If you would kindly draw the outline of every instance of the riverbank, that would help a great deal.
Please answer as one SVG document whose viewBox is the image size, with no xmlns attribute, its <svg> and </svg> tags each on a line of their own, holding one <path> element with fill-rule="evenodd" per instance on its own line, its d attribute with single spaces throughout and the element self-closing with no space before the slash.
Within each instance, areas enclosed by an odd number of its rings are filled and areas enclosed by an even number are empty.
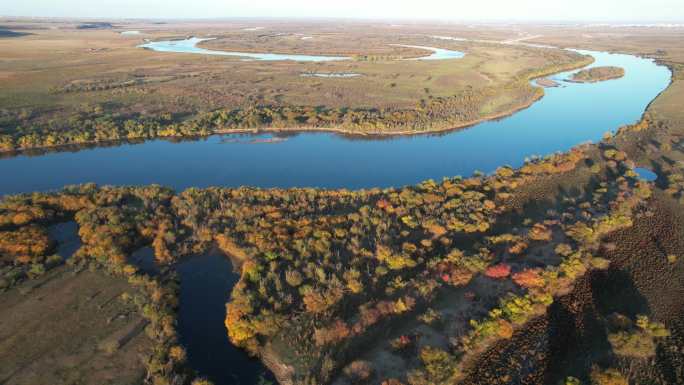
<svg viewBox="0 0 684 385">
<path fill-rule="evenodd" d="M 160 129 L 162 132 L 155 135 L 133 136 L 128 135 L 124 138 L 119 138 L 111 140 L 89 140 L 71 143 L 34 146 L 20 149 L 8 148 L 3 148 L 2 137 L 0 137 L 0 152 L 9 155 L 19 155 L 30 150 L 50 150 L 71 149 L 78 145 L 94 145 L 127 141 L 203 137 L 220 134 L 265 133 L 292 132 L 328 132 L 351 136 L 368 137 L 416 136 L 452 132 L 485 122 L 505 118 L 530 107 L 544 96 L 544 88 L 531 86 L 528 84 L 536 79 L 559 73 L 570 71 L 587 66 L 594 62 L 594 58 L 585 56 L 582 60 L 572 63 L 543 70 L 534 71 L 523 80 L 525 87 L 531 87 L 530 95 L 518 104 L 499 112 L 461 122 L 454 122 L 451 116 L 447 115 L 444 120 L 434 120 L 423 123 L 416 123 L 419 127 L 409 130 L 394 129 L 390 126 L 388 127 L 381 117 L 370 117 L 368 122 L 362 128 L 357 127 L 351 128 L 343 125 L 331 126 L 322 126 L 302 125 L 285 127 L 267 126 L 252 128 L 231 128 L 227 129 L 206 127 L 192 128 L 189 134 L 176 134 L 174 130 Z M 169 126 L 180 125 L 193 121 L 189 120 L 182 123 L 164 123 Z M 373 125 L 386 126 L 382 129 L 372 129 Z M 214 112 L 209 114 L 207 118 L 220 113 Z M 392 110 L 387 113 L 393 115 Z M 188 131 L 184 129 L 179 131 Z M 445 103 L 449 103 L 448 99 Z"/>
</svg>

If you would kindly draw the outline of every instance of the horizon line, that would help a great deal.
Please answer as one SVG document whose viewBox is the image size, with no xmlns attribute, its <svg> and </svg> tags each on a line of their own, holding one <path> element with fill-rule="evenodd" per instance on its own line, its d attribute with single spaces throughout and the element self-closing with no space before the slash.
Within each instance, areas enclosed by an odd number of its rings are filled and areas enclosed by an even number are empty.
<svg viewBox="0 0 684 385">
<path fill-rule="evenodd" d="M 119 16 L 51 16 L 41 15 L 37 16 L 23 15 L 6 15 L 0 14 L 0 19 L 14 18 L 19 19 L 40 19 L 77 20 L 92 20 L 96 19 L 103 20 L 139 21 L 156 20 L 179 21 L 219 21 L 242 20 L 278 20 L 282 21 L 293 20 L 299 21 L 314 20 L 370 21 L 399 22 L 411 22 L 415 23 L 424 22 L 483 24 L 565 24 L 602 24 L 609 25 L 613 24 L 626 25 L 680 25 L 684 28 L 684 18 L 680 19 L 557 19 L 551 18 L 547 19 L 539 18 L 530 19 L 520 18 L 494 18 L 488 19 L 468 18 L 464 19 L 429 17 L 407 17 L 343 16 L 237 16 L 215 17 L 204 16 L 178 17 L 148 16 L 144 17 L 134 16 L 129 17 Z"/>
</svg>

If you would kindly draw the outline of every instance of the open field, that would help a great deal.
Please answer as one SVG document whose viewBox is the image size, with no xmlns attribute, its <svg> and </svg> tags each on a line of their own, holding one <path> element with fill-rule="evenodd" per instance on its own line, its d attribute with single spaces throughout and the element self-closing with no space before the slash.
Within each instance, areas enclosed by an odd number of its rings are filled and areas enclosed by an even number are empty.
<svg viewBox="0 0 684 385">
<path fill-rule="evenodd" d="M 54 384 L 91 384 L 95 385 L 114 384 L 126 385 L 140 383 L 145 375 L 144 358 L 152 344 L 144 333 L 145 321 L 137 313 L 135 306 L 122 303 L 120 298 L 123 293 L 132 291 L 125 280 L 112 278 L 100 273 L 86 271 L 76 272 L 72 269 L 59 268 L 40 279 L 22 284 L 16 288 L 0 295 L 0 373 L 0 382 L 7 385 Z"/>
</svg>

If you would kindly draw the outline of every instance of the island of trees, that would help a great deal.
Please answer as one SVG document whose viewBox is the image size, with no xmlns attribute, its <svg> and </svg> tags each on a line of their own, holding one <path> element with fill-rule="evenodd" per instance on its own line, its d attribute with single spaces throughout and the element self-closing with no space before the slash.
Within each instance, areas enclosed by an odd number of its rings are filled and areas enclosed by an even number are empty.
<svg viewBox="0 0 684 385">
<path fill-rule="evenodd" d="M 579 71 L 573 75 L 570 81 L 578 83 L 592 83 L 621 78 L 623 77 L 625 73 L 624 69 L 620 67 L 608 66 L 602 66 L 600 67 L 595 67 Z"/>
</svg>

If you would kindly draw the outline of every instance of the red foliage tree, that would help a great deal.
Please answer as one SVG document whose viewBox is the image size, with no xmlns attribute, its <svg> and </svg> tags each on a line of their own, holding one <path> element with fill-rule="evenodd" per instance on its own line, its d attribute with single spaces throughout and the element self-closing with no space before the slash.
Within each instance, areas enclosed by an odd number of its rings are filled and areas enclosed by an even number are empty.
<svg viewBox="0 0 684 385">
<path fill-rule="evenodd" d="M 491 266 L 487 268 L 484 274 L 488 277 L 492 278 L 497 279 L 505 278 L 509 276 L 511 272 L 511 268 L 510 265 L 503 263 L 497 265 Z"/>
<path fill-rule="evenodd" d="M 512 277 L 514 282 L 520 286 L 526 288 L 540 287 L 544 286 L 545 282 L 543 278 L 540 274 L 540 269 L 527 269 L 513 275 Z"/>
</svg>

